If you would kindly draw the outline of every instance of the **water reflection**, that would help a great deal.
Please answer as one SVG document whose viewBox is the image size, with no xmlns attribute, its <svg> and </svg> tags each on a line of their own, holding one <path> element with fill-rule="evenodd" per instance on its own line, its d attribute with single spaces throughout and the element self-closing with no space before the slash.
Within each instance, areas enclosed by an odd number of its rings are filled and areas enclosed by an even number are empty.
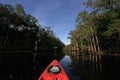
<svg viewBox="0 0 120 80">
<path fill-rule="evenodd" d="M 46 52 L 34 53 L 30 52 L 32 53 L 21 53 L 17 52 L 19 53 L 0 53 L 0 80 L 37 80 L 38 78 L 41 74 L 51 61 L 52 61 L 53 57 L 51 54 L 52 53 Z"/>
<path fill-rule="evenodd" d="M 66 55 L 65 56 L 64 58 L 60 60 L 60 62 L 63 67 L 68 75 L 70 79 L 71 80 L 80 80 L 78 78 L 71 74 L 73 73 L 71 72 L 72 66 L 71 65 L 72 61 L 70 57 L 71 56 Z"/>
<path fill-rule="evenodd" d="M 38 78 L 44 70 L 49 64 L 52 60 L 57 58 L 60 62 L 63 67 L 68 75 L 70 79 L 71 80 L 120 80 L 119 75 L 120 77 L 120 58 L 119 56 L 115 56 L 91 55 L 93 54 L 89 55 L 85 54 L 86 55 L 80 55 L 76 54 L 76 55 L 71 54 L 67 55 L 51 55 L 51 53 L 45 52 L 41 52 L 39 53 L 0 53 L 0 80 L 37 80 Z"/>
<path fill-rule="evenodd" d="M 91 67 L 89 65 L 89 61 L 87 61 L 87 58 L 81 58 L 81 55 L 80 57 L 76 57 L 71 55 L 72 56 L 66 55 L 60 62 L 63 67 L 67 73 L 70 79 L 71 80 L 100 80 L 100 79 L 96 74 L 91 71 Z M 86 62 L 82 60 L 80 59 L 85 59 L 86 61 Z"/>
<path fill-rule="evenodd" d="M 14 53 L 8 53 L 10 54 L 6 53 L 0 53 L 0 63 L 1 61 L 0 68 L 0 80 L 31 80 L 33 78 L 32 75 L 32 69 L 33 71 L 32 66 L 33 66 L 32 61 L 33 57 L 32 54 L 28 54 Z"/>
<path fill-rule="evenodd" d="M 72 53 L 72 54 L 67 55 L 60 61 L 64 68 L 68 74 L 71 80 L 120 80 L 119 75 L 120 77 L 120 58 L 119 56 L 115 56 L 101 55 L 89 54 L 77 55 Z"/>
</svg>

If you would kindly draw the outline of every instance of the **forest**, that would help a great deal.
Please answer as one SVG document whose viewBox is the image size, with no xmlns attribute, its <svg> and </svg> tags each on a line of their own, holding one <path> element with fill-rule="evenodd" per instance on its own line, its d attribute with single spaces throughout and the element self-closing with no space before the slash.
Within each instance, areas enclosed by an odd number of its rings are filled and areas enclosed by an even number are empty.
<svg viewBox="0 0 120 80">
<path fill-rule="evenodd" d="M 71 44 L 66 46 L 66 48 L 64 49 L 75 50 L 84 52 L 102 52 L 115 53 L 119 53 L 120 51 L 120 0 L 87 0 L 84 4 L 85 8 L 86 7 L 84 11 L 80 12 L 77 16 L 76 21 L 76 28 L 69 33 L 69 35 L 68 39 L 72 40 L 71 41 Z M 91 11 L 89 10 L 88 9 L 88 8 L 92 10 Z"/>
<path fill-rule="evenodd" d="M 45 50 L 49 51 L 54 50 L 62 51 L 62 49 L 64 46 L 64 45 L 60 40 L 60 39 L 56 37 L 55 33 L 52 31 L 51 27 L 47 26 L 41 26 L 39 22 L 35 17 L 31 15 L 26 13 L 23 6 L 20 4 L 16 4 L 15 7 L 11 5 L 7 4 L 0 4 L 0 51 L 34 51 Z"/>
</svg>

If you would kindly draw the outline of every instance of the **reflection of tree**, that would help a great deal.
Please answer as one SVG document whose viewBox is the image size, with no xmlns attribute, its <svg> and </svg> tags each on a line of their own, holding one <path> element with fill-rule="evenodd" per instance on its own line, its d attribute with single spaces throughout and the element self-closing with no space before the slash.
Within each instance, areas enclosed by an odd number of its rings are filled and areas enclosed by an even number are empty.
<svg viewBox="0 0 120 80">
<path fill-rule="evenodd" d="M 75 56 L 71 56 L 72 60 L 72 65 L 71 63 L 72 67 L 72 68 L 71 72 L 72 70 L 72 75 L 76 76 L 81 80 L 100 80 L 98 75 L 94 72 L 93 71 L 92 69 L 96 67 L 92 65 L 92 61 L 90 60 L 88 55 L 82 55 L 84 56 L 79 56 L 79 58 L 78 60 Z"/>
</svg>

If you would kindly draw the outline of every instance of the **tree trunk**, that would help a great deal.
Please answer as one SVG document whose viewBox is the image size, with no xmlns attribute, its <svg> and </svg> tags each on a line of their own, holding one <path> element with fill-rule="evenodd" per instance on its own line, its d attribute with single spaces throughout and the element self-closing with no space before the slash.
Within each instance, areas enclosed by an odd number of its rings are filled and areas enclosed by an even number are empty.
<svg viewBox="0 0 120 80">
<path fill-rule="evenodd" d="M 96 43 L 97 51 L 100 52 L 100 48 L 99 44 L 98 37 L 99 36 L 95 35 Z"/>
<path fill-rule="evenodd" d="M 92 39 L 94 50 L 95 53 L 97 51 L 96 47 L 96 43 L 94 35 L 95 36 L 93 33 L 92 38 Z"/>
<path fill-rule="evenodd" d="M 92 39 L 91 38 L 93 37 L 90 37 L 90 48 L 92 53 L 94 49 L 92 43 Z"/>
</svg>

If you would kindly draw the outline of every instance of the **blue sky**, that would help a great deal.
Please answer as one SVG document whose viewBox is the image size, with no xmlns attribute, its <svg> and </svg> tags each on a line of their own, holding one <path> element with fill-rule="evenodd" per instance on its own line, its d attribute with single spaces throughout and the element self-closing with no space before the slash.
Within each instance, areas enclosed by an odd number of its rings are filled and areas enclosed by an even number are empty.
<svg viewBox="0 0 120 80">
<path fill-rule="evenodd" d="M 69 36 L 69 32 L 74 29 L 75 29 L 75 20 L 77 16 L 77 14 L 85 9 L 84 5 L 83 7 L 83 2 L 86 0 L 0 0 L 0 3 L 7 4 L 16 5 L 16 3 L 21 3 L 24 8 L 26 12 L 26 13 L 30 14 L 34 16 L 38 19 L 40 24 L 43 26 L 50 26 L 52 30 L 53 30 L 56 35 L 63 43 L 67 44 L 71 43 L 69 42 L 71 41 L 66 38 Z"/>
</svg>

